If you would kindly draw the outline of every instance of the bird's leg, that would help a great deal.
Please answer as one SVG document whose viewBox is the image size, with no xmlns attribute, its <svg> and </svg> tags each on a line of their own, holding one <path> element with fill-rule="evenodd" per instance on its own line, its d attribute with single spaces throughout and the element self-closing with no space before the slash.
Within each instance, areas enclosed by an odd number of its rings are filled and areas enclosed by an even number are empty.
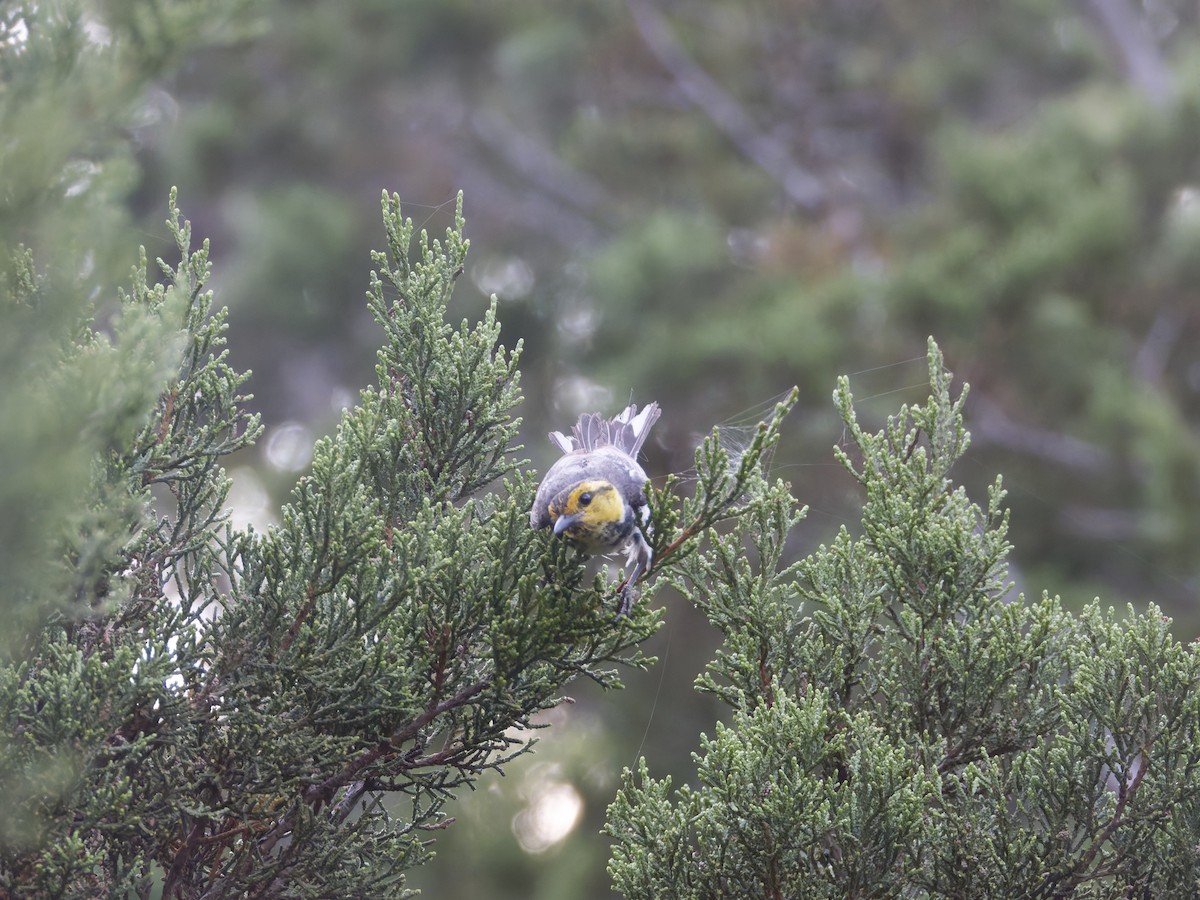
<svg viewBox="0 0 1200 900">
<path fill-rule="evenodd" d="M 615 619 L 619 619 L 628 615 L 638 595 L 635 585 L 642 575 L 647 572 L 651 561 L 651 550 L 640 531 L 635 529 L 632 544 L 629 551 L 629 562 L 633 562 L 633 568 L 619 591 L 620 598 Z"/>
</svg>

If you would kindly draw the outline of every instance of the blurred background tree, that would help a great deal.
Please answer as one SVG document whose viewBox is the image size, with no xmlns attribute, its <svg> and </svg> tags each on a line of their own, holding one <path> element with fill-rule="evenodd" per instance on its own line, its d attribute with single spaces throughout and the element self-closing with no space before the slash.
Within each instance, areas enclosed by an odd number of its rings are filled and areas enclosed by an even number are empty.
<svg viewBox="0 0 1200 900">
<path fill-rule="evenodd" d="M 923 395 L 925 336 L 936 335 L 955 374 L 974 386 L 966 417 L 975 442 L 957 474 L 975 496 L 1002 470 L 1013 507 L 1014 572 L 1022 589 L 1163 606 L 1183 640 L 1196 635 L 1200 385 L 1200 306 L 1194 297 L 1200 246 L 1200 13 L 1184 0 L 1032 0 L 1003 4 L 647 0 L 479 3 L 365 1 L 351 5 L 256 3 L 258 27 L 208 41 L 166 43 L 149 91 L 130 83 L 132 118 L 95 114 L 73 139 L 111 145 L 122 176 L 102 210 L 63 215 L 93 242 L 119 239 L 123 221 L 157 239 L 166 187 L 177 184 L 198 233 L 212 237 L 218 302 L 230 305 L 232 363 L 256 372 L 252 386 L 267 435 L 234 469 L 238 516 L 268 522 L 312 447 L 371 376 L 375 338 L 363 298 L 380 188 L 397 191 L 411 213 L 424 205 L 433 233 L 449 224 L 456 190 L 465 189 L 474 252 L 452 313 L 475 316 L 496 292 L 506 341 L 525 339 L 526 446 L 540 468 L 553 454 L 544 432 L 568 425 L 579 411 L 656 398 L 667 411 L 648 450 L 648 472 L 686 471 L 695 434 L 721 419 L 731 435 L 759 404 L 795 382 L 803 394 L 774 462 L 812 512 L 792 533 L 797 555 L 857 516 L 861 498 L 833 462 L 829 447 L 843 438 L 829 395 L 837 373 L 855 373 L 863 418 Z M 694 735 L 723 713 L 691 688 L 718 638 L 684 602 L 668 599 L 668 626 L 646 649 L 664 660 L 617 700 L 582 695 L 539 748 L 541 769 L 520 768 L 474 797 L 439 846 L 469 845 L 477 865 L 429 866 L 421 876 L 438 896 L 607 896 L 606 849 L 595 837 L 618 770 L 644 751 L 656 776 L 693 777 Z M 93 14 L 144 29 L 147 21 L 110 2 Z M 182 4 L 143 2 L 129 9 L 171 11 Z M 71 91 L 112 80 L 66 78 Z M 0 178 L 24 179 L 7 161 Z"/>
<path fill-rule="evenodd" d="M 75 581 L 80 572 L 96 574 L 114 548 L 112 535 L 102 537 L 110 512 L 137 521 L 137 509 L 103 510 L 104 504 L 115 501 L 96 462 L 133 439 L 155 401 L 180 345 L 178 328 L 135 313 L 121 320 L 116 285 L 136 261 L 137 231 L 127 200 L 142 175 L 135 159 L 137 137 L 156 115 L 149 87 L 171 69 L 183 48 L 237 40 L 246 25 L 239 11 L 245 0 L 181 0 L 172 4 L 114 3 L 101 12 L 82 3 L 7 4 L 0 12 L 0 207 L 0 435 L 0 564 L 1 659 L 18 650 L 26 635 L 50 616 L 85 612 L 92 585 Z"/>
</svg>

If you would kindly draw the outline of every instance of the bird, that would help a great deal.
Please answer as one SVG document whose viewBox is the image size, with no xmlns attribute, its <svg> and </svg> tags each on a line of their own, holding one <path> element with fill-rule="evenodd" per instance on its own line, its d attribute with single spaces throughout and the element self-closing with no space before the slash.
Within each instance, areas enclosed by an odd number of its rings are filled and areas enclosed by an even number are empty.
<svg viewBox="0 0 1200 900">
<path fill-rule="evenodd" d="M 530 514 L 530 525 L 534 530 L 552 526 L 554 536 L 564 536 L 590 556 L 624 551 L 632 568 L 623 588 L 617 612 L 618 619 L 629 614 L 635 597 L 633 585 L 649 569 L 653 554 L 645 535 L 651 522 L 645 487 L 649 479 L 636 457 L 662 410 L 655 401 L 640 410 L 632 404 L 610 420 L 597 413 L 581 414 L 569 437 L 555 430 L 548 437 L 564 454 L 547 471 L 538 488 Z"/>
</svg>

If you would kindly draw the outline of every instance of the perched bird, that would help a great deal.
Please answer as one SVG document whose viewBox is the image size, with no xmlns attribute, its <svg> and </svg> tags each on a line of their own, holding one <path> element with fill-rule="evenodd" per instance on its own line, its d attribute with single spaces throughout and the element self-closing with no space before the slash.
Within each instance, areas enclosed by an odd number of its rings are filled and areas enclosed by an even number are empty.
<svg viewBox="0 0 1200 900">
<path fill-rule="evenodd" d="M 649 479 L 635 457 L 661 413 L 658 403 L 650 403 L 639 412 L 636 405 L 631 405 L 609 421 L 596 413 L 581 415 L 570 436 L 551 431 L 549 438 L 565 454 L 548 470 L 538 489 L 530 515 L 530 527 L 536 529 L 552 525 L 555 536 L 564 535 L 589 554 L 602 554 L 622 550 L 627 552 L 627 564 L 634 566 L 626 580 L 617 614 L 618 618 L 628 614 L 634 599 L 633 585 L 648 569 L 653 555 L 641 528 L 648 527 L 650 514 L 644 487 Z"/>
</svg>

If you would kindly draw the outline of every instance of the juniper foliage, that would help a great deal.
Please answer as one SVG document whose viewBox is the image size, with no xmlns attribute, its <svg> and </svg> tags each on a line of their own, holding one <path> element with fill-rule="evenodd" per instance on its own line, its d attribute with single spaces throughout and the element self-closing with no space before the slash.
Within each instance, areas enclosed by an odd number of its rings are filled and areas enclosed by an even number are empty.
<svg viewBox="0 0 1200 900">
<path fill-rule="evenodd" d="M 866 494 L 859 536 L 845 529 L 806 558 L 788 565 L 784 548 L 789 529 L 803 513 L 782 485 L 728 533 L 709 532 L 707 547 L 688 556 L 670 578 L 725 634 L 724 646 L 696 683 L 733 707 L 733 721 L 700 738 L 696 783 L 673 789 L 670 778 L 654 779 L 643 759 L 636 774 L 626 771 L 605 828 L 615 842 L 609 867 L 616 889 L 630 898 L 811 897 L 1191 897 L 1200 889 L 1200 823 L 1195 798 L 1200 787 L 1200 665 L 1193 647 L 1179 644 L 1156 608 L 1119 617 L 1095 603 L 1074 617 L 1049 595 L 1030 601 L 1008 593 L 1005 495 L 998 478 L 981 509 L 949 477 L 968 444 L 961 392 L 956 399 L 939 350 L 929 342 L 930 399 L 923 405 L 903 408 L 876 434 L 861 428 L 845 378 L 834 394 L 851 445 L 836 454 Z"/>
<path fill-rule="evenodd" d="M 449 824 L 441 809 L 452 794 L 531 749 L 535 714 L 561 702 L 563 686 L 582 675 L 608 688 L 620 685 L 614 665 L 647 665 L 636 645 L 660 626 L 661 612 L 642 602 L 631 617 L 613 620 L 618 584 L 563 542 L 527 526 L 535 482 L 516 455 L 519 346 L 500 346 L 495 302 L 476 325 L 446 323 L 445 306 L 467 255 L 460 200 L 455 222 L 441 241 L 415 234 L 396 197 L 382 197 L 388 252 L 375 254 L 367 302 L 384 335 L 375 384 L 315 448 L 311 471 L 300 479 L 276 526 L 263 533 L 232 528 L 225 509 L 229 485 L 220 461 L 253 441 L 262 427 L 244 408 L 246 375 L 230 368 L 223 348 L 226 312 L 212 308 L 207 243 L 193 252 L 190 224 L 181 219 L 172 193 L 168 223 L 182 260 L 153 282 L 144 250 L 110 339 L 86 322 L 52 376 L 91 352 L 144 357 L 144 373 L 124 394 L 111 383 L 116 368 L 96 362 L 95 427 L 112 429 L 103 454 L 92 459 L 93 505 L 67 523 L 71 549 L 60 566 L 79 602 L 51 617 L 0 670 L 0 774 L 10 813 L 0 833 L 0 892 L 33 897 L 405 896 L 404 872 L 431 857 L 429 833 Z M 663 567 L 686 558 L 703 525 L 756 508 L 761 455 L 777 441 L 782 404 L 735 467 L 712 446 L 703 458 L 700 500 L 682 505 L 669 489 L 658 493 Z M 174 338 L 148 353 L 147 343 L 165 324 Z M 132 432 L 141 402 L 154 410 Z"/>
</svg>

